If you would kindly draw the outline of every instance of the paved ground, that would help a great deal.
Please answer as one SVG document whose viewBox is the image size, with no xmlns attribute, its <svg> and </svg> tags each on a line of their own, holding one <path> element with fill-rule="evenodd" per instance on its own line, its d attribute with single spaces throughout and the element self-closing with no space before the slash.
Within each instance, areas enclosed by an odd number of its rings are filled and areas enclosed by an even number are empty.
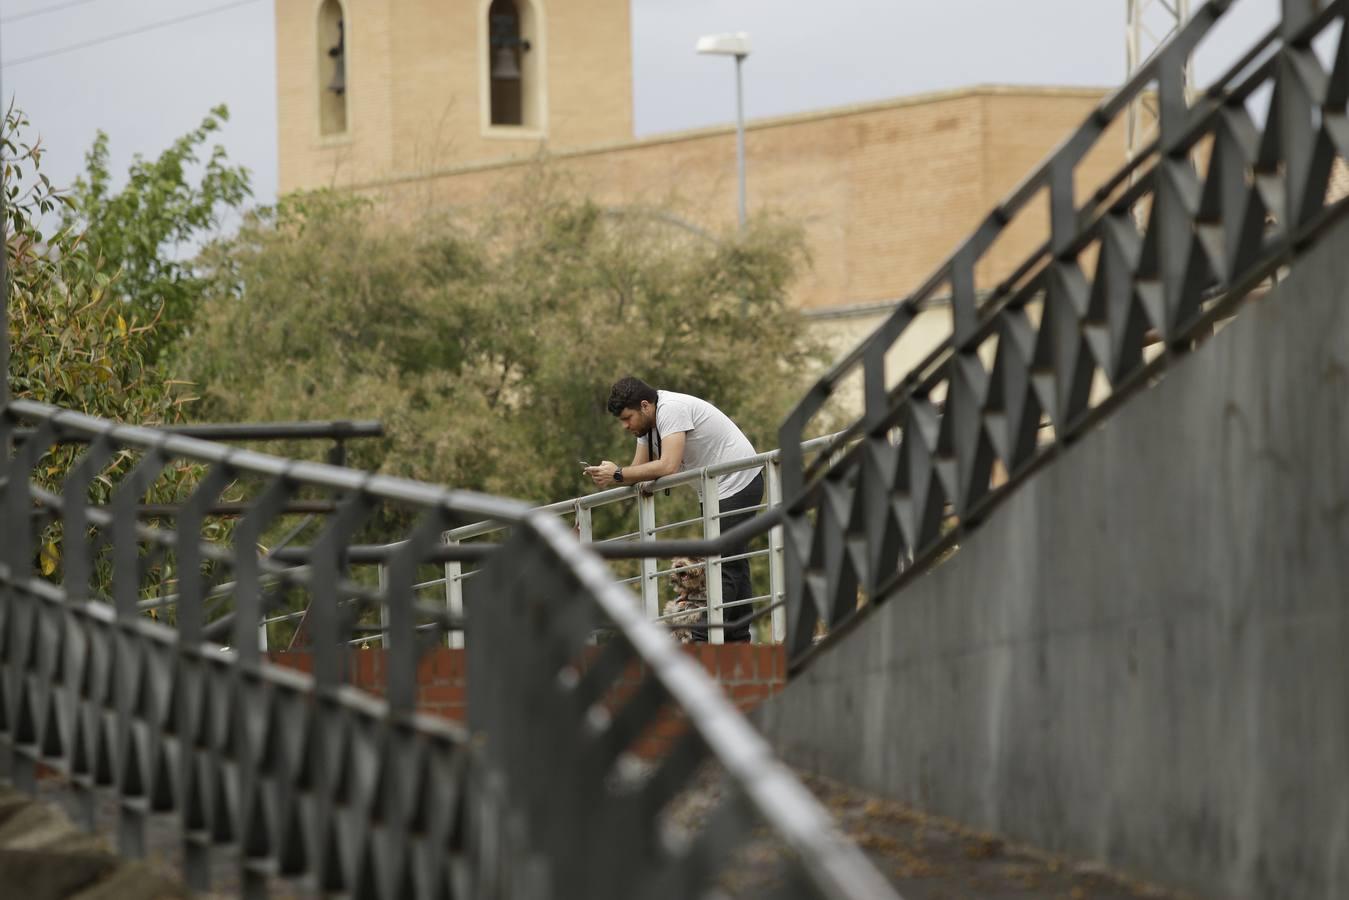
<svg viewBox="0 0 1349 900">
<path fill-rule="evenodd" d="M 1135 900 L 1195 900 L 1191 895 L 1123 877 L 1096 864 L 1066 859 L 1013 843 L 895 803 L 878 800 L 836 782 L 809 776 L 798 777 L 833 814 L 844 832 L 853 839 L 906 900 Z M 763 832 L 738 852 L 722 885 L 734 896 L 752 896 L 775 885 L 785 848 Z M 697 789 L 685 795 L 672 816 L 681 825 L 696 826 L 713 806 L 719 793 L 715 772 L 704 771 Z"/>
<path fill-rule="evenodd" d="M 1027 900 L 1040 897 L 1067 900 L 1125 900 L 1129 898 L 1163 898 L 1179 900 L 1192 896 L 1118 876 L 1095 864 L 1069 860 L 1015 844 L 891 802 L 876 800 L 827 779 L 802 777 L 809 788 L 831 810 L 846 832 L 891 880 L 906 900 L 956 900 L 960 898 L 986 898 L 990 900 Z"/>
<path fill-rule="evenodd" d="M 170 816 L 152 816 L 146 825 L 146 859 L 138 865 L 143 872 L 176 886 L 178 893 L 165 896 L 195 897 L 199 900 L 223 900 L 240 896 L 240 878 L 233 854 L 225 848 L 215 849 L 212 859 L 211 891 L 189 894 L 182 886 L 182 847 L 176 819 Z M 111 792 L 100 791 L 97 796 L 95 812 L 96 840 L 111 851 L 117 847 L 117 803 Z M 39 795 L 49 803 L 43 805 L 56 807 L 68 818 L 78 820 L 76 800 L 61 777 L 39 779 Z M 293 883 L 274 879 L 269 888 L 272 900 L 296 900 L 307 895 L 300 892 Z M 138 900 L 152 896 L 133 892 L 126 896 Z M 0 890 L 0 900 L 9 896 L 7 892 Z"/>
<path fill-rule="evenodd" d="M 1125 878 L 1093 864 L 1064 859 L 963 827 L 892 802 L 878 800 L 827 779 L 801 776 L 803 781 L 906 900 L 1134 900 L 1193 900 L 1193 896 Z M 148 832 L 149 859 L 119 877 L 141 877 L 149 895 L 134 889 L 124 897 L 185 897 L 178 879 L 181 850 L 173 821 L 163 817 L 153 819 Z M 774 885 L 785 849 L 762 831 L 734 859 L 722 884 L 732 896 L 749 896 Z M 115 845 L 115 804 L 105 794 L 99 801 L 96 815 L 99 833 L 93 844 L 75 839 L 67 824 L 45 825 L 75 850 L 103 855 L 101 864 L 87 863 L 104 878 L 111 878 L 115 861 L 107 850 Z M 696 828 L 718 800 L 721 789 L 715 768 L 702 771 L 695 787 L 684 794 L 671 815 L 675 823 Z M 238 896 L 239 880 L 228 852 L 217 852 L 211 893 L 195 896 L 217 898 Z M 52 810 L 53 804 L 73 813 L 73 801 L 60 780 L 40 781 L 43 794 L 52 804 L 30 804 Z M 14 896 L 4 875 L 4 796 L 0 793 L 0 886 L 0 897 Z M 281 899 L 305 896 L 294 884 L 274 881 L 272 896 Z M 43 900 L 42 892 L 23 892 L 24 900 Z M 10 863 L 38 863 L 37 856 Z M 57 866 L 70 867 L 69 859 Z"/>
<path fill-rule="evenodd" d="M 38 800 L 7 787 L 0 787 L 0 897 L 27 900 L 179 900 L 188 896 L 180 882 L 145 863 L 120 859 L 101 838 L 80 831 L 58 805 Z"/>
</svg>

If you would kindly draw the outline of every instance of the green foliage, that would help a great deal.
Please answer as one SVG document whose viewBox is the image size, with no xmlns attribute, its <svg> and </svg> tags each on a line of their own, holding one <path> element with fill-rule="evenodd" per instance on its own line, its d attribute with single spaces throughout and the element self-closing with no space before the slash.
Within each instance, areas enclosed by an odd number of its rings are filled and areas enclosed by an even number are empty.
<svg viewBox="0 0 1349 900">
<path fill-rule="evenodd" d="M 63 210 L 63 228 L 83 232 L 90 255 L 120 275 L 111 289 L 142 322 L 157 321 L 157 327 L 147 334 L 147 349 L 152 359 L 161 356 L 183 333 L 206 286 L 189 259 L 180 258 L 183 248 L 211 236 L 226 211 L 240 209 L 251 194 L 247 169 L 230 166 L 223 146 L 213 146 L 203 162 L 201 157 L 205 144 L 229 117 L 224 105 L 212 109 L 197 128 L 182 136 L 153 161 L 136 156 L 129 169 L 125 186 L 114 191 L 109 166 L 109 138 L 100 130 L 86 156 L 86 173 L 76 181 Z"/>
<path fill-rule="evenodd" d="M 694 236 L 656 217 L 613 216 L 540 174 L 486 220 L 439 218 L 397 223 L 381 217 L 367 201 L 325 193 L 294 196 L 248 220 L 235 238 L 210 248 L 201 260 L 215 287 L 182 358 L 183 374 L 197 383 L 204 396 L 195 413 L 213 419 L 379 418 L 388 428 L 387 440 L 352 445 L 353 464 L 448 485 L 543 501 L 582 493 L 588 488 L 574 460 L 630 459 L 633 445 L 603 407 L 614 379 L 632 372 L 661 387 L 702 395 L 728 412 L 762 449 L 774 446 L 775 429 L 817 356 L 805 338 L 801 317 L 785 303 L 786 286 L 804 259 L 797 229 L 766 220 L 720 240 Z"/>
<path fill-rule="evenodd" d="M 6 244 L 9 299 L 10 381 L 12 395 L 74 409 L 97 416 L 143 424 L 177 420 L 180 401 L 164 369 L 153 361 L 154 325 L 117 300 L 118 273 L 110 272 L 104 259 L 91 252 L 84 233 L 67 221 L 51 233 L 43 233 L 44 222 L 53 212 L 68 207 L 70 199 L 57 191 L 40 171 L 41 146 L 24 135 L 29 123 L 22 113 L 12 108 L 7 112 L 3 131 L 8 239 Z"/>
<path fill-rule="evenodd" d="M 28 119 L 11 105 L 0 133 L 4 151 L 7 230 L 6 250 L 10 354 L 9 379 L 11 396 L 56 405 L 99 417 L 138 424 L 156 424 L 180 421 L 183 397 L 154 356 L 156 326 L 133 307 L 118 300 L 119 272 L 109 270 L 106 259 L 91 251 L 86 236 L 68 216 L 49 234 L 43 229 L 57 211 L 69 210 L 70 198 L 56 190 L 40 169 L 43 152 L 40 143 L 27 137 Z M 66 444 L 52 447 L 35 474 L 37 484 L 56 492 L 81 448 Z M 186 464 L 172 466 L 150 493 L 149 502 L 170 502 L 196 480 L 196 467 Z M 119 452 L 90 488 L 92 502 L 108 503 L 118 479 L 135 463 L 133 453 Z M 56 576 L 61 556 L 61 533 L 58 525 L 45 530 L 39 564 L 45 575 Z"/>
</svg>

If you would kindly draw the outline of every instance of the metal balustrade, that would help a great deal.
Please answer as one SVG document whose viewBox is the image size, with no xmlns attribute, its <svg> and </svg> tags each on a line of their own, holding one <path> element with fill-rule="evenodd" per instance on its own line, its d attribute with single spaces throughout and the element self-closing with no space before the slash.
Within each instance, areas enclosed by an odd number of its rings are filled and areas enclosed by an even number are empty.
<svg viewBox="0 0 1349 900">
<path fill-rule="evenodd" d="M 1345 1 L 1283 0 L 1281 22 L 1205 91 L 1187 99 L 1183 66 L 1235 0 L 1211 0 L 1120 89 L 1112 94 L 1033 172 L 877 330 L 823 376 L 788 417 L 780 430 L 787 586 L 787 644 L 793 670 L 946 555 L 1023 480 L 1205 338 L 1346 209 L 1341 190 L 1331 183 L 1349 157 L 1349 36 L 1344 33 Z M 1151 91 L 1158 98 L 1160 134 L 1143 152 L 1094 189 L 1084 181 L 1083 161 L 1132 102 Z M 923 361 L 904 372 L 887 366 L 887 358 L 927 300 L 951 297 L 951 332 Z M 860 376 L 865 410 L 810 464 L 794 448 L 824 404 Z M 999 237 L 1018 227 L 1042 234 L 1036 250 L 990 290 L 978 278 Z"/>
<path fill-rule="evenodd" d="M 297 879 L 314 891 L 365 897 L 686 897 L 709 892 L 754 829 L 763 826 L 787 848 L 764 889 L 779 896 L 884 897 L 894 893 L 657 622 L 659 558 L 709 555 L 709 589 L 729 538 L 719 532 L 714 490 L 700 519 L 659 525 L 655 497 L 626 487 L 534 510 L 516 502 L 219 446 L 12 399 L 4 386 L 0 444 L 0 758 L 18 784 L 31 788 L 41 765 L 67 778 L 90 824 L 99 792 L 117 797 L 120 849 L 141 856 L 150 816 L 176 818 L 188 884 L 205 889 L 214 855 L 234 856 L 243 893 L 261 897 L 275 878 Z M 1014 191 L 892 316 L 814 386 L 784 423 L 769 469 L 766 511 L 732 533 L 742 538 L 780 530 L 782 566 L 759 601 L 772 610 L 796 668 L 949 552 L 1022 481 L 1204 339 L 1346 210 L 1330 178 L 1349 161 L 1349 0 L 1282 0 L 1282 22 L 1201 95 L 1185 96 L 1183 66 L 1235 0 L 1212 0 Z M 469 729 L 416 713 L 416 669 L 423 649 L 467 631 Z M 1084 159 L 1131 103 L 1150 91 L 1158 97 L 1158 139 L 1100 185 L 1079 191 Z M 898 373 L 886 361 L 918 310 L 949 295 L 952 331 L 919 365 Z M 302 605 L 313 676 L 272 666 L 259 646 L 258 626 Z M 672 839 L 665 816 L 707 763 L 721 767 L 727 786 L 710 817 Z M 345 683 L 350 643 L 375 636 L 387 646 L 388 694 L 372 698 Z M 1040 246 L 991 290 L 978 277 L 998 239 L 1017 226 L 1041 230 Z M 823 408 L 860 376 L 864 412 L 836 436 L 802 443 Z M 629 764 L 643 732 L 671 713 L 687 720 L 688 733 L 644 771 Z M 595 510 L 631 502 L 637 523 L 625 540 L 593 540 Z M 61 441 L 84 445 L 61 485 L 47 485 L 49 448 Z M 182 469 L 185 496 L 147 510 L 144 497 Z M 633 596 L 600 559 L 640 559 Z M 391 545 L 360 542 L 374 520 L 403 534 Z M 656 490 L 715 479 L 712 469 L 662 480 Z M 238 521 L 204 540 L 226 500 Z M 96 479 L 114 485 L 108 503 L 90 501 Z M 326 519 L 294 522 L 302 509 L 323 509 Z M 472 541 L 496 530 L 509 533 L 501 544 Z M 678 524 L 702 537 L 668 539 Z M 555 513 L 573 515 L 580 540 Z"/>
<path fill-rule="evenodd" d="M 708 642 L 723 643 L 724 624 L 753 616 L 768 615 L 770 624 L 765 636 L 769 642 L 780 643 L 786 633 L 781 528 L 768 526 L 775 519 L 765 518 L 758 529 L 766 533 L 764 546 L 726 558 L 716 551 L 714 540 L 721 535 L 716 479 L 723 474 L 762 468 L 765 481 L 764 503 L 751 509 L 759 513 L 777 511 L 782 502 L 779 449 L 729 462 L 685 471 L 639 486 L 616 487 L 552 503 L 536 508 L 571 522 L 579 541 L 639 560 L 639 573 L 618 579 L 618 584 L 629 585 L 638 593 L 646 617 L 653 622 L 666 623 L 660 600 L 663 580 L 678 567 L 660 564 L 659 559 L 683 555 L 704 557 L 707 574 L 708 602 Z M 765 561 L 767 592 L 728 605 L 722 602 L 720 569 L 723 562 L 741 558 Z M 425 582 L 418 587 L 429 589 L 443 585 L 446 605 L 452 613 L 462 610 L 464 585 L 476 572 L 471 563 L 455 560 L 446 563 L 444 578 Z M 677 489 L 692 495 L 697 485 L 702 487 L 701 515 L 691 518 L 662 522 L 658 507 L 659 497 Z M 456 528 L 445 534 L 446 543 L 459 546 L 486 538 L 500 539 L 507 533 L 506 525 L 488 520 Z M 600 537 L 594 535 L 596 510 L 626 508 L 621 517 L 634 530 Z M 831 445 L 832 434 L 802 442 L 800 452 L 806 455 Z M 696 533 L 689 541 L 691 552 L 680 551 L 666 536 L 679 531 Z M 451 647 L 464 647 L 464 632 L 455 630 L 448 638 Z"/>
<path fill-rule="evenodd" d="M 869 898 L 894 894 L 695 663 L 638 612 L 636 601 L 555 516 L 514 502 L 321 464 L 292 461 L 14 400 L 0 421 L 0 757 L 17 783 L 32 790 L 39 765 L 66 777 L 90 826 L 98 793 L 116 797 L 120 850 L 131 857 L 144 854 L 147 820 L 162 815 L 177 821 L 187 882 L 207 889 L 213 856 L 234 856 L 243 894 L 262 897 L 275 879 L 296 879 L 313 891 L 364 897 L 685 897 L 708 891 L 755 828 L 766 826 L 786 850 L 764 887 L 802 896 Z M 486 518 L 511 526 L 510 543 L 489 549 L 461 616 L 473 628 L 468 673 L 470 731 L 416 711 L 418 657 L 463 620 L 415 597 L 424 573 L 443 565 L 445 530 Z M 387 694 L 377 699 L 346 684 L 350 635 L 378 612 L 389 645 Z M 273 666 L 258 646 L 258 622 L 303 604 L 313 676 Z M 724 771 L 727 789 L 706 822 L 686 824 L 685 841 L 672 840 L 661 817 L 706 762 Z M 631 754 L 645 727 L 664 714 L 683 717 L 689 730 L 642 778 L 632 777 Z M 290 558 L 263 548 L 293 529 L 288 504 L 298 497 L 321 498 L 335 510 Z M 137 514 L 143 497 L 184 467 L 192 470 L 172 515 L 144 521 Z M 74 442 L 84 447 L 59 486 L 43 488 L 54 446 Z M 233 496 L 246 509 L 233 528 L 203 540 L 219 498 Z M 403 541 L 371 548 L 355 543 L 367 522 L 402 522 Z M 108 502 L 91 503 L 90 485 L 106 479 L 114 486 Z M 599 624 L 609 636 L 598 648 L 589 638 Z M 361 574 L 371 564 L 383 564 L 379 582 Z M 30 429 L 21 444 L 11 440 L 17 426 Z"/>
</svg>

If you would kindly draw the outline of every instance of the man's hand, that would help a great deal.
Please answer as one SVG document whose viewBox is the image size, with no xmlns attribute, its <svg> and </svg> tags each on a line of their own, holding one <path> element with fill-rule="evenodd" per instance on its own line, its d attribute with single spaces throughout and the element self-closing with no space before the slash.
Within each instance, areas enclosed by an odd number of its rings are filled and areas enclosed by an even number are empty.
<svg viewBox="0 0 1349 900">
<path fill-rule="evenodd" d="M 616 483 L 613 478 L 614 473 L 618 467 L 613 461 L 605 460 L 598 465 L 589 467 L 584 470 L 585 474 L 591 477 L 596 486 L 603 489 L 612 486 Z"/>
</svg>

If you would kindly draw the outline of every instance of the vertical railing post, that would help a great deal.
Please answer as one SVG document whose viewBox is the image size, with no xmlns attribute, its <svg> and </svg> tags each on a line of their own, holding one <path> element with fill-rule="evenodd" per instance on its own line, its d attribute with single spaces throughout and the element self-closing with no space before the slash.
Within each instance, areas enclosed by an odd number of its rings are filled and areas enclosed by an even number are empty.
<svg viewBox="0 0 1349 900">
<path fill-rule="evenodd" d="M 387 562 L 382 560 L 377 566 L 377 583 L 379 592 L 383 600 L 379 608 L 381 630 L 380 635 L 380 648 L 387 651 L 390 646 L 390 615 L 388 603 L 388 592 L 389 576 Z"/>
<path fill-rule="evenodd" d="M 591 508 L 583 505 L 580 498 L 576 498 L 573 505 L 574 511 L 575 530 L 578 540 L 582 543 L 593 543 L 593 520 Z M 587 642 L 594 644 L 598 642 L 598 632 L 592 632 Z"/>
<path fill-rule="evenodd" d="M 583 543 L 593 543 L 593 522 L 591 509 L 581 504 L 578 499 L 574 506 L 575 525 L 579 541 Z"/>
<path fill-rule="evenodd" d="M 1289 38 L 1301 30 L 1315 18 L 1320 6 L 1325 5 L 1315 0 L 1280 0 L 1281 23 L 1280 28 L 1284 37 Z"/>
<path fill-rule="evenodd" d="M 115 782 L 121 797 L 117 830 L 118 851 L 121 855 L 137 859 L 145 857 L 148 810 L 144 802 L 148 779 L 148 763 L 143 754 L 128 759 L 135 738 L 133 721 L 139 704 L 144 702 L 138 694 L 139 687 L 133 675 L 144 662 L 145 647 L 136 641 L 134 627 L 141 619 L 138 603 L 140 591 L 140 559 L 143 546 L 136 532 L 136 506 L 156 482 L 169 460 L 159 446 L 148 448 L 116 489 L 110 504 L 112 512 L 112 597 L 118 627 L 113 644 L 113 667 L 119 675 L 112 681 L 116 727 L 113 753 L 119 767 Z M 256 602 L 252 608 L 254 618 L 259 618 Z"/>
<path fill-rule="evenodd" d="M 710 554 L 706 561 L 708 642 L 714 644 L 724 644 L 724 632 L 722 627 L 724 616 L 722 607 L 723 599 L 721 569 L 721 554 Z M 713 540 L 720 536 L 720 514 L 717 477 L 709 475 L 705 467 L 702 473 L 703 513 L 704 540 Z M 732 615 L 740 614 L 743 610 L 737 608 Z"/>
<path fill-rule="evenodd" d="M 206 714 L 198 701 L 209 667 L 195 651 L 202 641 L 205 622 L 205 602 L 210 584 L 203 571 L 202 528 L 209 510 L 226 487 L 235 480 L 235 473 L 225 464 L 212 465 L 180 511 L 176 519 L 179 596 L 177 607 L 178 657 L 174 675 L 178 735 L 197 735 Z M 71 599 L 87 597 L 90 558 L 83 507 L 88 485 L 110 452 L 110 444 L 103 439 L 92 446 L 86 459 L 92 464 L 65 487 L 68 517 L 74 500 L 79 508 L 79 518 L 64 531 L 68 539 L 79 534 L 79 549 L 67 548 L 84 561 L 77 577 L 81 587 L 72 582 L 67 597 Z M 204 771 L 203 758 L 208 755 L 196 742 L 180 740 L 177 792 L 183 822 L 207 822 L 210 774 Z M 186 834 L 181 841 L 184 879 L 193 891 L 207 892 L 211 882 L 211 849 Z M 76 794 L 89 831 L 94 829 L 94 794 L 84 791 L 77 780 Z"/>
<path fill-rule="evenodd" d="M 463 598 L 463 563 L 458 560 L 450 560 L 445 563 L 445 587 L 446 605 L 449 612 L 458 622 L 462 623 L 464 605 Z M 464 648 L 465 636 L 461 628 L 447 632 L 446 645 L 450 648 Z M 444 536 L 447 544 L 456 545 L 460 542 L 450 538 L 448 532 Z"/>
<path fill-rule="evenodd" d="M 4 604 L 3 620 L 8 639 L 6 651 L 0 659 L 6 675 L 0 686 L 7 709 L 17 709 L 28 677 L 35 630 L 32 625 L 36 604 L 31 595 L 11 588 L 14 583 L 29 576 L 38 543 L 32 515 L 31 474 L 55 434 L 50 425 L 45 422 L 40 433 L 31 435 L 25 443 L 16 449 L 14 458 L 5 457 L 6 477 L 0 485 L 0 509 L 6 540 L 0 543 L 0 560 L 7 564 L 12 574 L 0 599 Z M 9 752 L 0 757 L 0 770 L 22 790 L 32 793 L 36 791 L 36 772 L 30 759 L 19 751 L 14 723 L 11 719 L 6 722 Z"/>
<path fill-rule="evenodd" d="M 640 559 L 641 582 L 641 596 L 647 616 L 653 620 L 659 617 L 659 594 L 657 576 L 658 565 L 657 560 L 648 557 Z M 654 541 L 656 536 L 656 523 L 655 494 L 645 492 L 639 488 L 634 488 L 637 503 L 638 521 L 638 541 L 643 542 Z"/>
<path fill-rule="evenodd" d="M 781 643 L 785 639 L 786 627 L 786 606 L 779 605 L 785 594 L 783 527 L 779 525 L 770 529 L 768 537 L 769 603 L 773 608 L 771 615 L 771 643 Z M 767 513 L 782 506 L 781 464 L 779 458 L 774 457 L 765 468 L 767 479 Z"/>
</svg>

